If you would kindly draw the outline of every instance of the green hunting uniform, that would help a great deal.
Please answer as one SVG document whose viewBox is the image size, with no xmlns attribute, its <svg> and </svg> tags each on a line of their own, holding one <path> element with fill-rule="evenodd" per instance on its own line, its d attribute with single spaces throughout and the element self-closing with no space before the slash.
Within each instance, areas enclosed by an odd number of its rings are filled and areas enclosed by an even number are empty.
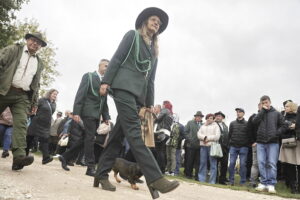
<svg viewBox="0 0 300 200">
<path fill-rule="evenodd" d="M 43 65 L 41 59 L 36 55 L 38 63 L 37 70 L 34 76 L 30 85 L 30 91 L 24 91 L 21 89 L 15 90 L 17 89 L 12 88 L 12 84 L 13 78 L 17 69 L 19 65 L 22 54 L 25 45 L 15 44 L 6 47 L 0 50 L 0 113 L 2 113 L 8 105 L 12 111 L 13 119 L 12 151 L 14 157 L 25 156 L 26 140 L 26 129 L 27 115 L 31 107 L 36 105 L 38 96 L 40 77 L 41 79 L 41 73 L 43 69 Z"/>
<path fill-rule="evenodd" d="M 130 146 L 131 150 L 145 177 L 148 184 L 162 177 L 161 172 L 153 155 L 145 145 L 142 139 L 141 132 L 141 123 L 138 115 L 138 111 L 141 106 L 151 107 L 154 103 L 154 82 L 157 63 L 157 59 L 155 55 L 153 46 L 148 46 L 139 34 L 132 30 L 126 33 L 118 48 L 110 62 L 106 73 L 102 82 L 110 85 L 118 113 L 117 121 L 112 133 L 109 138 L 109 142 L 102 155 L 99 161 L 96 176 L 94 177 L 101 179 L 108 179 L 108 173 L 111 169 L 114 163 L 114 159 L 119 156 L 120 151 L 122 147 L 122 143 L 124 136 L 125 136 Z M 147 59 L 151 60 L 151 65 L 140 65 L 137 60 L 143 61 Z"/>
</svg>

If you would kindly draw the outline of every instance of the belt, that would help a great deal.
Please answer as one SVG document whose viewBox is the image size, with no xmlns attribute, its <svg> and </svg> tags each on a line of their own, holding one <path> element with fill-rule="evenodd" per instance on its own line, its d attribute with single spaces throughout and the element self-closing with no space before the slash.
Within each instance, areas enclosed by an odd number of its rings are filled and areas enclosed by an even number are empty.
<svg viewBox="0 0 300 200">
<path fill-rule="evenodd" d="M 21 88 L 17 88 L 13 86 L 11 86 L 10 89 L 17 92 L 23 93 L 27 92 Z"/>
</svg>

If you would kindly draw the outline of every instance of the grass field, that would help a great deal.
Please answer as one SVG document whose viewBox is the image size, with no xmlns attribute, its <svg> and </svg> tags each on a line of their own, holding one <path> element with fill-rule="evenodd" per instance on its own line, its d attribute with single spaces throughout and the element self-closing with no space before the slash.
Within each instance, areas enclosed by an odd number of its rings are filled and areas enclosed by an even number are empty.
<svg viewBox="0 0 300 200">
<path fill-rule="evenodd" d="M 239 175 L 236 175 L 235 178 L 235 186 L 216 184 L 201 183 L 198 181 L 194 180 L 185 178 L 183 174 L 183 167 L 182 169 L 181 167 L 179 176 L 172 176 L 173 179 L 173 177 L 176 179 L 194 183 L 199 184 L 215 187 L 220 188 L 225 188 L 233 190 L 241 190 L 248 191 L 254 193 L 261 193 L 270 195 L 274 195 L 286 198 L 293 198 L 300 199 L 300 194 L 293 194 L 291 193 L 289 188 L 287 188 L 284 182 L 280 181 L 277 183 L 275 188 L 276 188 L 277 193 L 275 194 L 270 194 L 267 192 L 260 192 L 256 191 L 253 187 L 248 186 L 248 182 L 247 181 L 246 186 L 239 186 L 239 179 L 240 179 Z"/>
</svg>

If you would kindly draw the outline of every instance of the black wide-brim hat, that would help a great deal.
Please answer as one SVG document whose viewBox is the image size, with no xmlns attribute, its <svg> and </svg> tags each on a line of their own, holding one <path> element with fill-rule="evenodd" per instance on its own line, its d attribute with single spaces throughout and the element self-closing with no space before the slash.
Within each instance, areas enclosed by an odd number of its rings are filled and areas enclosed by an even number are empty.
<svg viewBox="0 0 300 200">
<path fill-rule="evenodd" d="M 168 24 L 169 18 L 166 12 L 165 13 L 162 9 L 155 7 L 151 7 L 144 9 L 138 16 L 136 20 L 135 27 L 137 29 L 138 29 L 143 25 L 141 24 L 151 16 L 157 16 L 160 20 L 162 24 L 160 26 L 158 32 L 160 34 L 167 28 Z"/>
<path fill-rule="evenodd" d="M 218 112 L 217 112 L 214 114 L 215 116 L 220 115 L 224 118 L 226 117 L 225 114 L 220 111 Z"/>
<path fill-rule="evenodd" d="M 35 32 L 37 33 L 27 33 L 25 36 L 25 38 L 26 40 L 30 38 L 31 37 L 33 37 L 41 41 L 42 45 L 40 46 L 44 47 L 47 46 L 47 43 L 45 42 L 41 33 Z"/>
<path fill-rule="evenodd" d="M 193 116 L 196 117 L 197 116 L 204 117 L 204 116 L 201 111 L 197 111 L 195 115 Z"/>
</svg>

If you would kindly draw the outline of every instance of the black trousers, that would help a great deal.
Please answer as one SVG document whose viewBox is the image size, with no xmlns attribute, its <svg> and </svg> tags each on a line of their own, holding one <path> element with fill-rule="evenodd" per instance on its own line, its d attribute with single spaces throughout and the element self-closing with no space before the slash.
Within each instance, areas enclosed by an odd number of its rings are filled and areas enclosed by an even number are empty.
<svg viewBox="0 0 300 200">
<path fill-rule="evenodd" d="M 194 178 L 198 180 L 198 176 L 200 160 L 200 149 L 191 148 L 187 147 L 186 149 L 185 156 L 186 160 L 185 167 L 185 176 L 192 178 L 194 177 Z M 195 175 L 193 175 L 193 168 L 195 172 Z"/>
<path fill-rule="evenodd" d="M 248 147 L 247 164 L 246 162 L 247 173 L 246 175 L 247 179 L 250 179 L 251 175 L 251 169 L 253 161 L 251 160 L 253 160 L 252 157 L 252 147 Z"/>
<path fill-rule="evenodd" d="M 130 146 L 132 152 L 143 173 L 148 184 L 153 182 L 163 176 L 158 166 L 156 161 L 151 152 L 145 145 L 142 139 L 141 134 L 141 125 L 139 117 L 137 108 L 138 104 L 136 99 L 134 95 L 125 91 L 119 90 L 114 90 L 114 99 L 116 107 L 118 112 L 118 116 L 114 128 L 111 133 L 109 138 L 107 147 L 103 151 L 98 163 L 96 175 L 95 177 L 102 179 L 108 179 L 108 175 L 114 163 L 115 159 L 119 156 L 122 149 L 122 144 L 124 136 L 125 136 Z"/>
<path fill-rule="evenodd" d="M 39 137 L 37 137 L 39 144 L 39 148 L 42 153 L 43 159 L 44 160 L 50 157 L 49 150 L 49 138 Z M 26 151 L 26 155 L 30 154 L 29 153 L 29 150 L 33 148 L 34 147 L 35 139 L 36 141 L 36 136 L 28 136 L 27 134 L 26 138 L 27 146 L 25 150 Z"/>
<path fill-rule="evenodd" d="M 127 160 L 131 162 L 136 162 L 136 160 L 133 154 L 130 149 L 129 149 L 127 153 L 123 156 L 125 160 Z M 157 161 L 157 153 L 155 147 L 148 147 L 155 158 Z"/>
<path fill-rule="evenodd" d="M 99 146 L 101 145 L 95 144 L 94 145 L 94 151 L 95 159 L 95 163 L 98 163 L 99 161 L 99 157 L 100 159 L 103 149 L 103 147 Z"/>
<path fill-rule="evenodd" d="M 164 142 L 160 142 L 162 143 L 156 143 L 155 150 L 156 148 L 157 157 L 156 159 L 162 173 L 165 173 L 167 160 L 166 157 L 166 143 Z"/>
<path fill-rule="evenodd" d="M 222 146 L 223 157 L 219 159 L 218 160 L 219 177 L 218 183 L 219 181 L 219 183 L 223 183 L 227 181 L 226 175 L 227 177 L 228 163 L 229 149 L 226 147 Z"/>
<path fill-rule="evenodd" d="M 95 165 L 94 144 L 94 140 L 97 128 L 98 128 L 99 124 L 99 119 L 86 117 L 87 118 L 82 118 L 83 123 L 85 128 L 83 137 L 72 144 L 72 146 L 65 152 L 61 155 L 67 160 L 65 161 L 75 160 L 83 147 L 84 149 L 85 161 L 87 166 L 90 167 L 94 167 Z"/>
<path fill-rule="evenodd" d="M 57 146 L 57 144 L 59 140 L 58 136 L 50 136 L 49 145 L 49 152 L 51 155 L 55 155 L 56 150 Z"/>
<path fill-rule="evenodd" d="M 294 165 L 287 163 L 284 164 L 285 177 L 286 185 L 290 187 L 292 187 L 296 185 L 296 183 L 299 188 L 300 186 L 300 165 Z"/>
</svg>

